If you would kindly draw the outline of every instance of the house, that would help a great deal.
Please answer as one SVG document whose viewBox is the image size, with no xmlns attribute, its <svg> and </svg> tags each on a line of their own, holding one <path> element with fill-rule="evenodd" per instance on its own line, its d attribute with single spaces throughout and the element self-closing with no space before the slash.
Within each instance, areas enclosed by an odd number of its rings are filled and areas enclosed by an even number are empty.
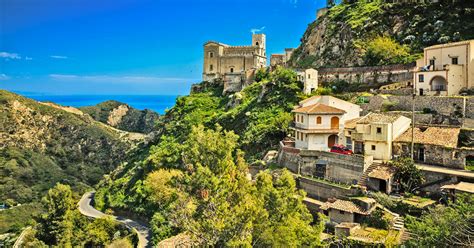
<svg viewBox="0 0 474 248">
<path fill-rule="evenodd" d="M 414 74 L 415 93 L 419 95 L 434 95 L 447 96 L 459 94 L 460 90 L 464 88 L 470 88 L 474 86 L 474 40 L 463 41 L 431 46 L 424 49 L 424 54 L 423 58 L 417 61 L 418 70 Z"/>
<path fill-rule="evenodd" d="M 281 66 L 286 67 L 295 49 L 293 48 L 285 48 L 285 52 L 281 54 L 271 54 L 270 61 L 270 65 L 272 69 L 276 68 L 277 66 Z"/>
<path fill-rule="evenodd" d="M 341 199 L 331 200 L 327 202 L 320 207 L 320 210 L 328 216 L 331 222 L 337 223 L 341 223 L 345 222 L 348 223 L 361 222 L 361 219 L 370 214 L 376 207 L 376 200 L 369 198 L 367 198 L 358 202 L 363 204 L 357 204 L 352 201 L 342 200 Z"/>
<path fill-rule="evenodd" d="M 460 131 L 460 128 L 452 127 L 416 127 L 413 134 L 414 136 L 414 158 L 415 162 L 454 168 L 455 169 L 464 169 L 466 162 L 466 156 L 469 152 L 458 148 L 458 139 Z M 404 133 L 394 140 L 393 145 L 393 153 L 395 156 L 406 157 L 411 157 L 412 128 L 408 128 Z"/>
<path fill-rule="evenodd" d="M 411 121 L 410 119 L 401 115 L 397 115 L 376 113 L 370 113 L 361 118 L 348 120 L 346 123 L 346 128 L 344 131 L 346 144 L 353 149 L 354 153 L 373 156 L 374 161 L 375 160 L 387 161 L 392 159 L 392 142 L 402 134 L 410 127 Z"/>
<path fill-rule="evenodd" d="M 300 149 L 327 151 L 329 151 L 333 145 L 342 143 L 343 138 L 344 122 L 349 119 L 359 117 L 360 111 L 360 107 L 356 105 L 331 96 L 315 96 L 300 102 L 298 107 L 292 111 L 295 117 L 294 133 L 295 141 L 295 148 Z"/>
<path fill-rule="evenodd" d="M 386 164 L 378 164 L 373 167 L 370 170 L 367 177 L 367 188 L 374 191 L 378 191 L 383 192 L 389 194 L 392 192 L 392 187 L 394 184 L 394 177 L 396 170 L 395 168 Z"/>
<path fill-rule="evenodd" d="M 297 72 L 297 77 L 299 81 L 303 82 L 304 87 L 302 91 L 306 94 L 310 94 L 318 88 L 318 71 L 314 69 L 310 68 L 311 69 L 299 70 Z"/>
<path fill-rule="evenodd" d="M 209 81 L 222 80 L 224 83 L 224 92 L 234 92 L 239 91 L 245 86 L 253 81 L 255 72 L 258 69 L 266 67 L 267 60 L 266 55 L 266 36 L 263 34 L 252 34 L 252 44 L 248 46 L 231 46 L 219 42 L 209 41 L 204 44 L 203 81 Z"/>
</svg>

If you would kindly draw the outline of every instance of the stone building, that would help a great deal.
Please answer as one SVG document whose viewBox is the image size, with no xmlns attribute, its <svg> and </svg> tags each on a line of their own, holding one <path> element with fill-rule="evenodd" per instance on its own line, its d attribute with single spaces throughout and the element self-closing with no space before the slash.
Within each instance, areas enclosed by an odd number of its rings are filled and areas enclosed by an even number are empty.
<svg viewBox="0 0 474 248">
<path fill-rule="evenodd" d="M 474 87 L 474 40 L 464 41 L 437 45 L 424 48 L 424 57 L 416 62 L 418 69 L 414 74 L 415 92 L 419 95 L 434 95 L 447 96 L 459 94 L 461 89 Z"/>
<path fill-rule="evenodd" d="M 358 204 L 354 203 L 356 202 L 337 199 L 333 201 L 329 201 L 322 205 L 320 208 L 329 218 L 331 222 L 340 223 L 349 223 L 360 222 L 364 217 L 369 215 L 376 207 L 376 201 L 370 198 L 367 198 L 362 200 L 357 200 Z"/>
<path fill-rule="evenodd" d="M 392 159 L 392 142 L 406 131 L 410 127 L 411 121 L 410 119 L 401 115 L 393 115 L 374 113 L 370 113 L 361 118 L 348 121 L 344 132 L 345 136 L 345 142 L 347 146 L 353 149 L 354 153 L 373 156 L 374 160 L 388 161 L 388 160 Z"/>
<path fill-rule="evenodd" d="M 266 38 L 264 34 L 252 34 L 252 44 L 248 46 L 230 46 L 219 42 L 209 41 L 204 44 L 204 54 L 203 77 L 203 81 L 207 81 L 222 80 L 224 84 L 224 92 L 235 92 L 239 91 L 254 80 L 255 70 L 266 67 L 267 62 L 266 53 Z"/>
<path fill-rule="evenodd" d="M 433 165 L 437 165 L 459 169 L 464 169 L 468 152 L 458 148 L 458 139 L 460 131 L 460 128 L 445 127 L 416 127 L 414 133 L 414 158 L 417 163 L 424 163 Z M 410 157 L 411 153 L 412 132 L 410 128 L 393 142 L 393 151 L 394 155 L 402 157 Z"/>
<path fill-rule="evenodd" d="M 277 66 L 281 66 L 286 67 L 289 60 L 290 60 L 293 53 L 295 49 L 293 48 L 285 48 L 285 52 L 281 54 L 271 54 L 270 63 L 271 68 L 273 69 L 277 67 Z"/>
</svg>

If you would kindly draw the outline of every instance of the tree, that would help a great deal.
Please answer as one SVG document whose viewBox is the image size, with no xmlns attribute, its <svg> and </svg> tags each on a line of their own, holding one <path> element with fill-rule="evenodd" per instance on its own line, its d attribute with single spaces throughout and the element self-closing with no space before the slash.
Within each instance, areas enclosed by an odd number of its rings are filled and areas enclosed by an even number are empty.
<svg viewBox="0 0 474 248">
<path fill-rule="evenodd" d="M 103 246 L 111 242 L 114 237 L 114 233 L 116 232 L 117 222 L 109 216 L 104 216 L 106 217 L 97 218 L 91 223 L 87 227 L 88 241 L 89 245 L 94 246 Z"/>
<path fill-rule="evenodd" d="M 391 38 L 383 36 L 379 36 L 369 41 L 362 45 L 358 45 L 363 51 L 365 63 L 366 65 L 375 66 L 379 65 L 400 64 L 409 63 L 415 61 L 417 58 L 410 55 L 410 50 L 407 46 L 401 45 Z"/>
<path fill-rule="evenodd" d="M 71 245 L 70 241 L 73 234 L 73 225 L 72 221 L 73 215 L 72 210 L 74 207 L 74 202 L 72 198 L 72 192 L 70 186 L 57 183 L 55 187 L 49 190 L 47 194 L 42 200 L 47 212 L 40 217 L 40 226 L 38 235 L 46 244 L 59 245 L 66 247 L 70 247 Z"/>
<path fill-rule="evenodd" d="M 390 163 L 396 168 L 395 176 L 395 180 L 399 182 L 402 190 L 406 192 L 411 192 L 418 187 L 424 182 L 424 177 L 420 169 L 418 169 L 411 158 L 400 158 Z"/>
<path fill-rule="evenodd" d="M 428 210 L 419 218 L 408 216 L 407 218 L 406 225 L 413 238 L 408 241 L 408 245 L 412 247 L 473 247 L 474 243 L 474 196 L 470 194 L 468 195 L 462 195 L 457 198 L 455 202 L 450 202 L 447 206 L 439 205 Z"/>
<path fill-rule="evenodd" d="M 327 0 L 327 8 L 331 8 L 335 6 L 335 0 Z"/>
</svg>

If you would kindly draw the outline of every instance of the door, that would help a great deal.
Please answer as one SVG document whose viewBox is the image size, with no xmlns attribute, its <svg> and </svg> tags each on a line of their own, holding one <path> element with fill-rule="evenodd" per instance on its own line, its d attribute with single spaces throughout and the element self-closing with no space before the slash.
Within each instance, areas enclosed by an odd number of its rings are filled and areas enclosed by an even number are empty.
<svg viewBox="0 0 474 248">
<path fill-rule="evenodd" d="M 419 95 L 422 96 L 423 96 L 424 93 L 423 89 L 419 89 Z"/>
<path fill-rule="evenodd" d="M 425 154 L 423 153 L 425 153 L 425 149 L 423 148 L 419 148 L 418 156 L 418 160 L 422 162 L 424 162 L 425 158 Z"/>
<path fill-rule="evenodd" d="M 386 193 L 387 187 L 387 181 L 383 180 L 379 180 L 379 191 Z"/>
<path fill-rule="evenodd" d="M 328 138 L 328 147 L 331 148 L 336 144 L 337 144 L 337 142 L 338 136 L 336 135 L 330 135 Z"/>
</svg>

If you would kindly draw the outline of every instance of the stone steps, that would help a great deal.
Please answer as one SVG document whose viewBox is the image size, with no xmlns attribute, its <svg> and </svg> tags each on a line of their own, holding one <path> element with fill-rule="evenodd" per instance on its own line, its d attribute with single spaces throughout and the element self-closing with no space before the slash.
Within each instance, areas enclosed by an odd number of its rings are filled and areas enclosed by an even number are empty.
<svg viewBox="0 0 474 248">
<path fill-rule="evenodd" d="M 363 174 L 360 179 L 358 183 L 358 185 L 362 187 L 366 187 L 367 185 L 367 181 L 368 175 L 377 165 L 375 164 L 373 164 L 369 166 Z"/>
</svg>

